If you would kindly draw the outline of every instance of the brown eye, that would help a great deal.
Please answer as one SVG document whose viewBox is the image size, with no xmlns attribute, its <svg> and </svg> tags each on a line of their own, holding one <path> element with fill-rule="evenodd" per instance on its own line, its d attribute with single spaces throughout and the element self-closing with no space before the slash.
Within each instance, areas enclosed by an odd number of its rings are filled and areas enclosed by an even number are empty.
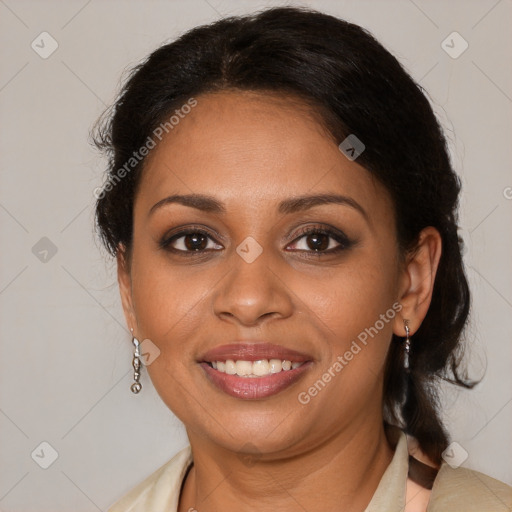
<svg viewBox="0 0 512 512">
<path fill-rule="evenodd" d="M 306 243 L 311 250 L 321 250 L 319 251 L 327 250 L 329 246 L 329 236 L 322 233 L 314 233 L 306 236 Z"/>
<path fill-rule="evenodd" d="M 203 250 L 207 247 L 208 239 L 207 237 L 203 235 L 198 233 L 190 234 L 183 236 L 184 241 L 184 245 L 187 250 Z"/>
<path fill-rule="evenodd" d="M 301 251 L 317 254 L 330 254 L 347 249 L 353 245 L 353 242 L 348 239 L 343 233 L 323 228 L 306 228 L 299 233 L 300 236 L 296 238 L 292 244 L 292 250 Z"/>
<path fill-rule="evenodd" d="M 196 253 L 222 249 L 222 245 L 216 244 L 209 234 L 205 231 L 197 229 L 190 229 L 173 234 L 171 237 L 167 237 L 160 242 L 160 247 L 176 253 L 180 253 L 184 254 L 189 253 Z"/>
</svg>

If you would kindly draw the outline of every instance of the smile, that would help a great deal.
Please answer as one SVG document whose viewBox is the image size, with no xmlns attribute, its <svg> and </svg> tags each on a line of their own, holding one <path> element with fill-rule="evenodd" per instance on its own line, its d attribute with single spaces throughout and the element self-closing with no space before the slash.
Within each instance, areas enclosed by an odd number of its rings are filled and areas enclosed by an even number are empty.
<svg viewBox="0 0 512 512">
<path fill-rule="evenodd" d="M 224 393 L 236 398 L 252 400 L 266 398 L 278 394 L 291 386 L 300 379 L 313 363 L 313 358 L 309 355 L 299 352 L 295 350 L 263 341 L 257 342 L 238 341 L 227 345 L 218 346 L 201 355 L 198 362 L 210 384 Z"/>
<path fill-rule="evenodd" d="M 297 366 L 288 370 L 282 369 L 278 372 L 260 376 L 253 374 L 248 374 L 241 376 L 237 374 L 230 374 L 215 369 L 211 363 L 204 362 L 200 364 L 208 379 L 216 388 L 233 397 L 247 400 L 261 399 L 273 396 L 283 391 L 296 383 L 311 366 L 313 361 L 311 361 L 301 363 Z M 243 363 L 247 363 L 247 361 L 236 361 Z M 284 361 L 286 367 L 289 361 Z"/>
<path fill-rule="evenodd" d="M 255 361 L 241 360 L 236 361 L 229 359 L 225 361 L 214 361 L 209 363 L 213 368 L 222 373 L 230 375 L 236 375 L 243 377 L 255 378 L 291 370 L 299 367 L 305 362 L 275 359 L 263 359 Z"/>
</svg>

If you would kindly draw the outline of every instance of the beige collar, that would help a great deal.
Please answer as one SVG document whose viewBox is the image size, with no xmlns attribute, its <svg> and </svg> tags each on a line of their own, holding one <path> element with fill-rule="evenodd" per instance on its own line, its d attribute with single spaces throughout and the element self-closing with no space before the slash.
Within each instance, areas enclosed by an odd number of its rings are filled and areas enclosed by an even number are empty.
<svg viewBox="0 0 512 512">
<path fill-rule="evenodd" d="M 374 494 L 365 512 L 400 511 L 405 509 L 406 488 L 408 469 L 408 458 L 407 435 L 401 431 L 397 431 L 398 439 L 393 457 L 391 462 L 384 473 Z"/>
</svg>

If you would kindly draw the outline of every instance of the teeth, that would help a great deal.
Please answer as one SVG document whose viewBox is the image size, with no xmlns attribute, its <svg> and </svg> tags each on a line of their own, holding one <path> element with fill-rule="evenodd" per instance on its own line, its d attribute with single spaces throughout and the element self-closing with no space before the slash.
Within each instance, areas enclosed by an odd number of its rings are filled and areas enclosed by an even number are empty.
<svg viewBox="0 0 512 512">
<path fill-rule="evenodd" d="M 237 360 L 235 364 L 235 370 L 237 375 L 241 376 L 245 376 L 253 373 L 252 371 L 253 367 L 253 363 L 248 361 L 241 360 Z"/>
<path fill-rule="evenodd" d="M 301 366 L 304 362 L 293 362 L 289 360 L 269 359 L 271 360 L 263 359 L 255 361 L 237 360 L 215 361 L 211 362 L 212 367 L 218 371 L 224 373 L 231 375 L 235 375 L 252 378 L 264 376 L 279 372 L 297 368 Z"/>
<path fill-rule="evenodd" d="M 251 364 L 251 373 L 257 376 L 262 376 L 270 374 L 270 364 L 268 360 L 258 360 L 260 361 L 256 361 Z"/>
<path fill-rule="evenodd" d="M 225 363 L 225 373 L 232 375 L 236 374 L 236 369 L 235 362 L 232 360 L 227 360 Z"/>
</svg>

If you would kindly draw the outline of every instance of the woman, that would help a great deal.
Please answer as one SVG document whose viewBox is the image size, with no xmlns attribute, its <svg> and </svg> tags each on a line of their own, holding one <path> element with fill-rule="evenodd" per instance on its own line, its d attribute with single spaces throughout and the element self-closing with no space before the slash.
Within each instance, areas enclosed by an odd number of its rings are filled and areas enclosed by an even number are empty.
<svg viewBox="0 0 512 512">
<path fill-rule="evenodd" d="M 110 512 L 131 511 L 331 510 L 368 511 L 494 511 L 511 509 L 511 488 L 487 476 L 446 463 L 454 449 L 439 418 L 435 388 L 441 378 L 469 388 L 473 385 L 460 371 L 460 340 L 469 312 L 470 296 L 462 262 L 456 212 L 460 183 L 449 162 L 443 134 L 425 96 L 392 55 L 361 27 L 311 10 L 276 7 L 253 16 L 226 19 L 193 30 L 155 51 L 128 79 L 110 117 L 101 125 L 96 143 L 111 155 L 107 181 L 97 197 L 97 221 L 104 243 L 117 260 L 119 285 L 126 320 L 134 338 L 134 393 L 139 393 L 142 362 L 162 400 L 184 423 L 191 444 L 110 508 Z"/>
</svg>

